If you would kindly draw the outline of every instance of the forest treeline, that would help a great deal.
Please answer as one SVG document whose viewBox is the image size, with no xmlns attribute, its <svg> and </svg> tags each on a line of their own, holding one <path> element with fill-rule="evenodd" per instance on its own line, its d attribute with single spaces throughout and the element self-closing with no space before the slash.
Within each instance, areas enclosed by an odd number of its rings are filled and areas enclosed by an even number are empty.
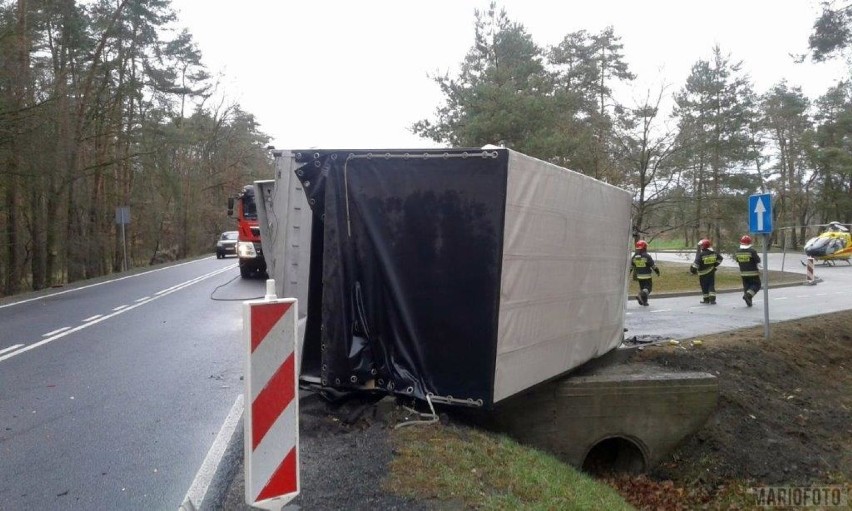
<svg viewBox="0 0 852 511">
<path fill-rule="evenodd" d="M 257 177 L 271 177 L 271 159 L 265 148 L 268 141 L 252 115 L 234 104 L 223 101 L 201 60 L 201 54 L 188 31 L 176 28 L 174 11 L 167 0 L 101 0 L 85 2 L 70 0 L 0 0 L 0 283 L 3 295 L 104 275 L 123 268 L 122 239 L 116 221 L 116 208 L 130 207 L 130 222 L 125 231 L 128 256 L 134 267 L 213 251 L 216 234 L 232 225 L 225 215 L 226 198 Z"/>
<path fill-rule="evenodd" d="M 123 268 L 122 242 L 115 209 L 129 206 L 131 221 L 126 230 L 128 254 L 133 267 L 212 251 L 214 236 L 231 225 L 224 214 L 225 199 L 250 181 L 272 175 L 268 139 L 250 113 L 227 101 L 206 69 L 190 32 L 178 28 L 170 0 L 0 0 L 0 294 L 9 294 L 107 274 Z M 697 59 L 685 83 L 638 91 L 620 39 L 612 27 L 595 33 L 582 30 L 569 33 L 555 46 L 539 46 L 525 28 L 494 5 L 474 15 L 474 43 L 455 73 L 432 76 L 445 98 L 433 117 L 415 122 L 411 128 L 418 135 L 451 146 L 503 145 L 633 191 L 634 225 L 636 236 L 678 238 L 689 246 L 705 235 L 730 244 L 746 229 L 747 196 L 760 191 L 774 194 L 775 226 L 800 226 L 834 220 L 852 221 L 852 82 L 848 73 L 818 98 L 807 98 L 798 86 L 783 81 L 764 91 L 755 91 L 743 64 L 719 47 L 708 48 L 709 57 Z M 845 59 L 851 70 L 852 6 L 826 3 L 817 19 L 803 59 Z M 800 246 L 807 232 L 804 228 L 775 230 L 789 246 Z M 622 97 L 641 97 L 639 102 L 625 103 Z"/>
<path fill-rule="evenodd" d="M 729 250 L 747 229 L 747 197 L 757 192 L 774 195 L 775 241 L 797 249 L 812 231 L 800 226 L 831 221 L 852 221 L 852 85 L 850 81 L 852 33 L 852 5 L 824 3 L 809 41 L 802 41 L 803 59 L 846 58 L 847 72 L 819 98 L 807 98 L 796 85 L 781 81 L 766 91 L 755 91 L 744 65 L 718 46 L 708 49 L 709 58 L 697 58 L 685 83 L 645 91 L 632 88 L 635 77 L 624 57 L 624 46 L 612 27 L 595 34 L 584 30 L 569 33 L 556 45 L 543 47 L 519 24 L 494 5 L 475 14 L 475 42 L 455 74 L 433 75 L 445 98 L 433 117 L 413 123 L 413 132 L 452 146 L 480 146 L 486 143 L 500 144 L 633 191 L 635 237 L 680 239 L 689 247 L 702 237 L 710 237 Z M 642 98 L 633 104 L 618 100 L 624 96 Z"/>
</svg>

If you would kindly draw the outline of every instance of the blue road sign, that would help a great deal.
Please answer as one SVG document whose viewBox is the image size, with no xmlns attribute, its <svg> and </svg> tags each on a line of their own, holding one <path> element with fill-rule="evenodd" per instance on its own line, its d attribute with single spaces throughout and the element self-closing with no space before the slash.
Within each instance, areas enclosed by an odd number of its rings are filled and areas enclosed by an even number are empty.
<svg viewBox="0 0 852 511">
<path fill-rule="evenodd" d="M 771 194 L 758 194 L 749 196 L 749 231 L 752 233 L 767 234 L 772 232 L 772 207 Z"/>
</svg>

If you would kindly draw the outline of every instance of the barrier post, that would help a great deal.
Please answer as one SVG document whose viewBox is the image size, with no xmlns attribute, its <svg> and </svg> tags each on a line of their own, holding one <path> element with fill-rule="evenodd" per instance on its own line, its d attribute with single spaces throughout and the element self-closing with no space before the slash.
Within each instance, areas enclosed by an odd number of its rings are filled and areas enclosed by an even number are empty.
<svg viewBox="0 0 852 511">
<path fill-rule="evenodd" d="M 244 388 L 246 404 L 244 419 L 245 444 L 245 498 L 248 505 L 269 510 L 279 510 L 300 493 L 298 419 L 298 390 L 296 364 L 297 302 L 295 298 L 277 299 L 274 290 L 274 281 L 270 279 L 267 283 L 267 293 L 263 300 L 243 302 L 243 337 L 246 348 Z"/>
<path fill-rule="evenodd" d="M 813 257 L 807 257 L 806 274 L 806 283 L 809 285 L 813 285 L 816 283 L 814 273 L 814 265 L 815 261 Z"/>
</svg>

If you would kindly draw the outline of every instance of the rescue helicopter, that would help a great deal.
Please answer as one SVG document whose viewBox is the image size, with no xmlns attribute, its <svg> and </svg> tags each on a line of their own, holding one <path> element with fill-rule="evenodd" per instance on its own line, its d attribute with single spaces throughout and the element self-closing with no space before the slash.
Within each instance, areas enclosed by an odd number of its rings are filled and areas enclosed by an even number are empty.
<svg viewBox="0 0 852 511">
<path fill-rule="evenodd" d="M 852 236 L 849 231 L 848 224 L 844 224 L 835 221 L 825 224 L 826 230 L 817 236 L 809 239 L 804 246 L 805 255 L 813 258 L 818 261 L 822 261 L 826 265 L 833 266 L 836 261 L 842 260 L 851 265 L 850 258 L 852 258 Z M 801 264 L 806 264 L 803 260 Z"/>
</svg>

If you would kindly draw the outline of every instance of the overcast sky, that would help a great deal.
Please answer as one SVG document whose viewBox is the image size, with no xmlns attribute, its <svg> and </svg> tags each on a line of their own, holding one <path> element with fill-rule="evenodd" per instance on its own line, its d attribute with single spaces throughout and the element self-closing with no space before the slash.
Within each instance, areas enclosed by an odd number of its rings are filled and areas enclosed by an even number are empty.
<svg viewBox="0 0 852 511">
<path fill-rule="evenodd" d="M 443 98 L 428 74 L 454 72 L 473 43 L 474 9 L 487 10 L 488 1 L 460 0 L 382 1 L 292 0 L 172 0 L 181 22 L 193 34 L 211 71 L 223 73 L 222 91 L 255 115 L 277 148 L 389 148 L 434 147 L 434 143 L 411 134 L 408 127 L 419 119 L 431 117 Z M 789 54 L 803 52 L 820 4 L 814 0 L 716 0 L 710 3 L 685 0 L 506 0 L 499 2 L 511 20 L 522 23 L 540 46 L 557 44 L 567 33 L 582 29 L 596 33 L 611 24 L 622 39 L 627 62 L 638 77 L 633 94 L 641 97 L 648 88 L 668 83 L 671 91 L 679 90 L 697 59 L 708 59 L 716 43 L 735 60 L 741 59 L 759 94 L 783 78 L 813 99 L 849 73 L 840 61 L 827 64 L 795 64 Z"/>
</svg>

